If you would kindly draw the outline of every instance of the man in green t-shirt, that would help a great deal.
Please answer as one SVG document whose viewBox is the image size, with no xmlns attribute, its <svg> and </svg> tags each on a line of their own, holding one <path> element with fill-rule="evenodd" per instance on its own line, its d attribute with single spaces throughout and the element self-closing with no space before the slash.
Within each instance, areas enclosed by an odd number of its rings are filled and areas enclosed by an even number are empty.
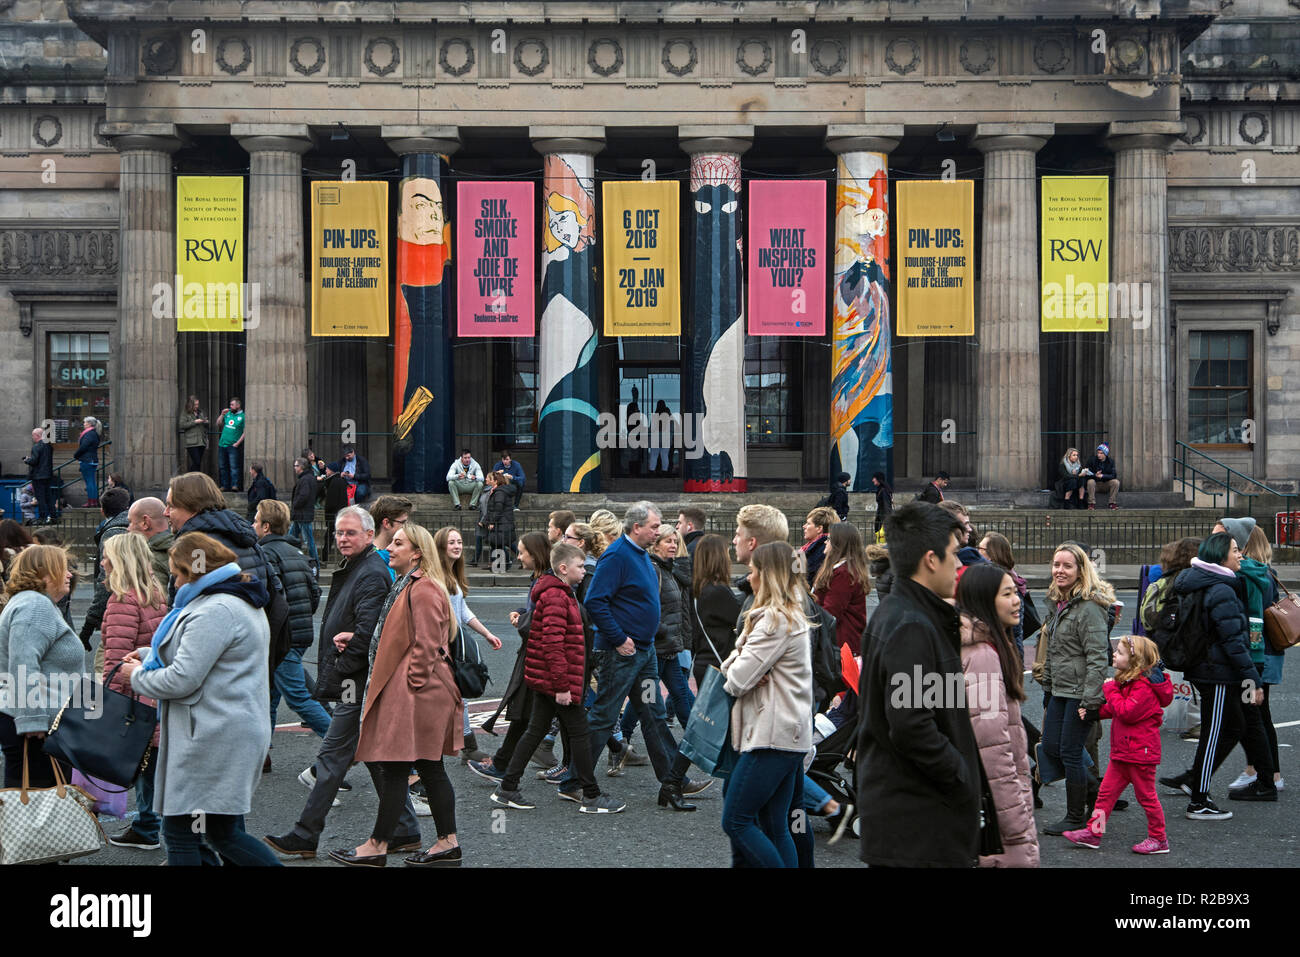
<svg viewBox="0 0 1300 957">
<path fill-rule="evenodd" d="M 238 397 L 230 399 L 229 409 L 222 411 L 218 424 L 220 428 L 219 447 L 219 462 L 220 484 L 223 491 L 240 491 L 239 485 L 242 479 L 245 415 Z"/>
</svg>

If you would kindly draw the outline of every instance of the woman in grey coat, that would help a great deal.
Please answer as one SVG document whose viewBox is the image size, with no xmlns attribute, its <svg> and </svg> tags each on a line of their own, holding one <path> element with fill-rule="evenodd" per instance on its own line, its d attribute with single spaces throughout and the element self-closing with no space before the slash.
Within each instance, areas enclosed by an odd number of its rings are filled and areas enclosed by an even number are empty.
<svg viewBox="0 0 1300 957">
<path fill-rule="evenodd" d="M 267 717 L 269 627 L 262 609 L 270 600 L 263 581 L 240 570 L 234 553 L 209 535 L 188 532 L 179 538 L 168 554 L 178 589 L 172 610 L 159 626 L 146 657 L 135 651 L 122 664 L 135 691 L 159 700 L 161 734 L 155 782 L 155 807 L 161 813 L 169 866 L 217 864 L 217 855 L 235 865 L 281 866 L 273 851 L 247 834 L 243 825 L 270 741 L 271 730 Z"/>
</svg>

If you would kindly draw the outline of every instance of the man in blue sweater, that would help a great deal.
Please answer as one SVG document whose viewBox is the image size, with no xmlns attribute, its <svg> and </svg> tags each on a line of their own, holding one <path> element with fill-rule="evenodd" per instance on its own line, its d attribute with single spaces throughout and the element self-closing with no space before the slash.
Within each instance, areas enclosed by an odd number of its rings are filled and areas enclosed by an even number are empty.
<svg viewBox="0 0 1300 957">
<path fill-rule="evenodd" d="M 598 680 L 597 697 L 588 714 L 593 760 L 598 758 L 618 720 L 625 700 L 631 700 L 642 724 L 646 747 L 657 778 L 661 782 L 660 807 L 670 803 L 678 810 L 694 810 L 682 801 L 682 794 L 702 791 L 711 781 L 700 784 L 674 776 L 673 765 L 678 755 L 677 746 L 667 726 L 654 643 L 660 617 L 659 578 L 646 548 L 659 536 L 661 513 L 652 503 L 643 501 L 630 506 L 624 516 L 624 534 L 607 548 L 598 561 L 585 597 L 585 605 L 595 627 L 593 658 Z M 561 785 L 560 796 L 581 801 L 580 792 Z"/>
</svg>

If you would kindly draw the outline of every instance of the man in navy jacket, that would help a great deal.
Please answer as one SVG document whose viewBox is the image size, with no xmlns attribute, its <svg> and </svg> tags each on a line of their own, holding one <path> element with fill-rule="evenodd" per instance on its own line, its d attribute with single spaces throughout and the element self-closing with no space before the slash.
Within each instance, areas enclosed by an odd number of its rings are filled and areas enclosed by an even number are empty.
<svg viewBox="0 0 1300 957">
<path fill-rule="evenodd" d="M 492 470 L 503 472 L 509 479 L 506 489 L 513 497 L 513 508 L 519 508 L 525 485 L 525 474 L 523 468 L 517 461 L 513 460 L 509 449 L 502 451 L 500 460 Z"/>
<path fill-rule="evenodd" d="M 1105 443 L 1100 443 L 1094 455 L 1085 464 L 1084 473 L 1087 477 L 1088 510 L 1095 510 L 1095 499 L 1098 488 L 1109 493 L 1109 508 L 1118 509 L 1117 499 L 1120 486 L 1115 463 L 1110 454 L 1109 446 Z"/>
</svg>

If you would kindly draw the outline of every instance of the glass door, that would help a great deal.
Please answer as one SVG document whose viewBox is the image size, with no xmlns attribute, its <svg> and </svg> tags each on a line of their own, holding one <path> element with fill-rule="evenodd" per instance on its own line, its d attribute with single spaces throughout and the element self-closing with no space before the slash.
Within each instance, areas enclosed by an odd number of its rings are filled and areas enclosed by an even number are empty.
<svg viewBox="0 0 1300 957">
<path fill-rule="evenodd" d="M 614 473 L 615 478 L 658 478 L 681 477 L 681 372 L 680 343 L 677 339 L 624 337 L 619 340 L 618 387 L 617 394 L 618 444 Z"/>
</svg>

